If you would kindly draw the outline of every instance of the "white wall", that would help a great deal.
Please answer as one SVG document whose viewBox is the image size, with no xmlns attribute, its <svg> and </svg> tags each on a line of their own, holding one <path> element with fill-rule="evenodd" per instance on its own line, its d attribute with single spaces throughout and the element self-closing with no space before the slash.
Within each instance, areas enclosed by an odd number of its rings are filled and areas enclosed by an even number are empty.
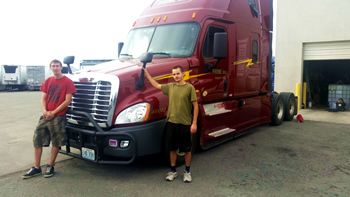
<svg viewBox="0 0 350 197">
<path fill-rule="evenodd" d="M 295 92 L 295 85 L 302 82 L 303 50 L 303 43 L 308 42 L 320 42 L 335 41 L 350 40 L 350 0 L 279 0 L 277 5 L 276 22 L 276 61 L 275 90 L 279 92 L 284 91 L 288 91 Z"/>
</svg>

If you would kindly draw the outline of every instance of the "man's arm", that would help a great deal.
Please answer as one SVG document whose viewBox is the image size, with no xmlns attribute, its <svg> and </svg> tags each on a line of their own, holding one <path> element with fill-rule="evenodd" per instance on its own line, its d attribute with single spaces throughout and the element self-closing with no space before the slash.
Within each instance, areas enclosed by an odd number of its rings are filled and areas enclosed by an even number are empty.
<svg viewBox="0 0 350 197">
<path fill-rule="evenodd" d="M 41 107 L 44 118 L 48 117 L 47 116 L 46 103 L 46 99 L 47 95 L 44 91 L 41 98 Z"/>
<path fill-rule="evenodd" d="M 152 78 L 152 77 L 149 73 L 146 68 L 143 68 L 145 75 L 148 80 L 151 84 L 151 85 L 157 89 L 161 89 L 161 84 L 160 84 Z"/>
<path fill-rule="evenodd" d="M 192 101 L 193 107 L 193 118 L 191 128 L 191 132 L 192 134 L 196 133 L 197 129 L 197 125 L 198 111 L 199 111 L 198 107 L 198 103 L 199 102 L 195 101 L 193 103 Z"/>
<path fill-rule="evenodd" d="M 71 94 L 66 94 L 65 99 L 65 101 L 58 106 L 55 110 L 48 112 L 50 119 L 54 117 L 57 114 L 64 109 L 70 104 L 72 100 L 72 96 L 74 95 Z"/>
</svg>

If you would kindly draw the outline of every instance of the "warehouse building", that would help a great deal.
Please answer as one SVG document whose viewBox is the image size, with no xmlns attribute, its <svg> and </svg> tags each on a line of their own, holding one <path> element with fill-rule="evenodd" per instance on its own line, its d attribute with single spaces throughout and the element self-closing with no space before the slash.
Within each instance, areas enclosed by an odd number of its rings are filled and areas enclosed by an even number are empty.
<svg viewBox="0 0 350 197">
<path fill-rule="evenodd" d="M 276 40 L 275 91 L 296 91 L 302 96 L 298 107 L 327 108 L 332 108 L 334 103 L 340 98 L 344 99 L 348 107 L 350 106 L 350 11 L 350 0 L 283 0 L 277 2 L 276 19 Z M 302 86 L 305 82 L 307 85 Z"/>
</svg>

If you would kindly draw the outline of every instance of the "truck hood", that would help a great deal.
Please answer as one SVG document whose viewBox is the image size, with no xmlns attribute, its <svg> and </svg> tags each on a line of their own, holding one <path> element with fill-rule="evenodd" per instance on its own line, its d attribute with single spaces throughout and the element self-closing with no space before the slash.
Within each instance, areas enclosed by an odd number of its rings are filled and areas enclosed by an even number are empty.
<svg viewBox="0 0 350 197">
<path fill-rule="evenodd" d="M 94 66 L 87 69 L 82 70 L 80 73 L 90 72 L 94 73 L 109 74 L 114 74 L 120 70 L 124 70 L 129 68 L 132 67 L 141 66 L 141 64 L 139 60 L 137 59 L 132 59 L 134 60 L 125 61 L 115 60 L 98 64 Z"/>
<path fill-rule="evenodd" d="M 84 75 L 84 73 L 92 73 L 105 74 L 117 76 L 128 75 L 134 75 L 135 73 L 139 73 L 142 67 L 143 63 L 141 63 L 139 59 L 133 59 L 125 61 L 115 60 L 99 64 L 92 67 L 88 69 L 83 70 L 77 74 L 82 75 Z M 162 67 L 162 65 L 180 65 L 184 66 L 189 64 L 186 58 L 160 58 L 158 59 L 153 59 L 151 63 L 148 63 L 146 67 L 148 68 L 155 67 Z M 167 68 L 167 72 L 171 72 L 168 66 Z"/>
</svg>

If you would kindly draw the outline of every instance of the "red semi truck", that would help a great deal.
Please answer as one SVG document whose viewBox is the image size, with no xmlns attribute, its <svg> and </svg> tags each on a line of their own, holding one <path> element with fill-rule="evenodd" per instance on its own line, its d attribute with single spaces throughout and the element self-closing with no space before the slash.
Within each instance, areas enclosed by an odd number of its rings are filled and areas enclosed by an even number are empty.
<svg viewBox="0 0 350 197">
<path fill-rule="evenodd" d="M 160 83 L 172 82 L 171 69 L 178 64 L 185 69 L 185 79 L 195 87 L 199 103 L 198 132 L 193 138 L 194 146 L 201 149 L 206 149 L 245 133 L 250 128 L 264 124 L 280 125 L 283 120 L 292 120 L 296 112 L 296 100 L 293 93 L 272 93 L 270 76 L 271 58 L 272 2 L 268 0 L 155 0 L 141 15 L 135 22 L 125 42 L 119 44 L 118 60 L 101 64 L 86 72 L 71 75 L 77 89 L 69 108 L 67 130 L 67 145 L 63 153 L 98 163 L 121 164 L 131 163 L 138 157 L 167 152 L 165 126 L 168 98 L 144 80 L 142 66 L 146 66 L 151 75 Z M 73 63 L 67 58 L 64 63 Z M 73 147 L 79 151 L 72 151 Z"/>
</svg>

